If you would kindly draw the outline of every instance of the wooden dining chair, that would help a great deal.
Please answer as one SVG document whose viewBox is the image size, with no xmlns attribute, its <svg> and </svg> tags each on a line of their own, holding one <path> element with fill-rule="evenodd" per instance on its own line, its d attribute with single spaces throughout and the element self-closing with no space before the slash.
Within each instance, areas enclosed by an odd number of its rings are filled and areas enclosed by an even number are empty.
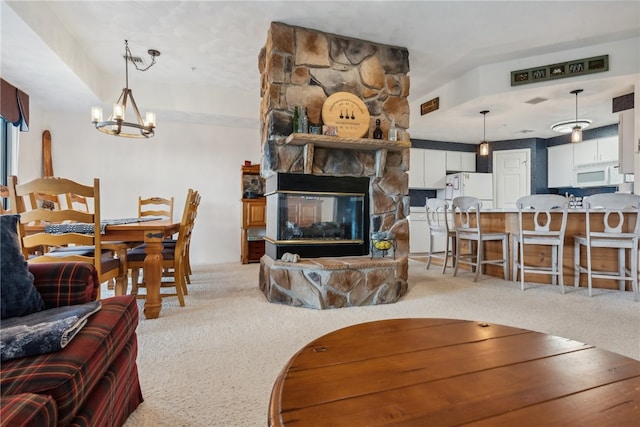
<svg viewBox="0 0 640 427">
<path fill-rule="evenodd" d="M 518 209 L 518 233 L 513 235 L 513 280 L 517 281 L 519 271 L 521 290 L 525 289 L 524 285 L 526 273 L 551 275 L 551 281 L 554 286 L 559 281 L 561 293 L 565 293 L 563 275 L 563 251 L 568 209 L 568 199 L 561 195 L 547 194 L 538 194 L 521 197 L 515 202 Z M 551 248 L 551 259 L 540 251 L 541 246 Z M 529 257 L 525 257 L 525 250 L 527 246 L 532 250 Z M 544 260 L 548 261 L 549 265 L 541 265 Z M 539 248 L 535 254 L 532 248 Z M 554 213 L 557 214 L 554 221 Z"/>
<path fill-rule="evenodd" d="M 177 238 L 174 245 L 163 245 L 162 256 L 163 278 L 168 277 L 173 279 L 170 281 L 162 281 L 161 287 L 175 287 L 175 293 L 162 293 L 162 297 L 173 296 L 177 296 L 180 306 L 185 306 L 184 295 L 188 295 L 187 282 L 185 277 L 187 273 L 186 258 L 186 252 L 188 249 L 194 222 L 200 198 L 199 194 L 189 188 Z M 132 289 L 130 293 L 144 299 L 144 295 L 138 295 L 139 287 L 144 287 L 144 260 L 146 256 L 144 243 L 128 252 L 127 257 L 128 266 L 131 270 Z M 139 283 L 139 271 L 143 269 L 143 283 Z"/>
<path fill-rule="evenodd" d="M 197 191 L 193 190 L 192 199 L 192 208 L 190 214 L 190 219 L 191 223 L 184 241 L 185 246 L 184 251 L 183 272 L 186 284 L 191 284 L 190 277 L 192 273 L 190 258 L 190 250 L 191 236 L 197 214 L 197 210 L 200 203 L 201 197 Z M 177 239 L 167 239 L 163 241 L 163 247 L 173 247 L 177 243 Z M 185 292 L 186 295 L 189 292 Z"/>
<path fill-rule="evenodd" d="M 619 193 L 604 193 L 586 197 L 583 201 L 586 217 L 585 222 L 586 232 L 574 236 L 574 286 L 578 288 L 581 274 L 587 274 L 588 296 L 592 297 L 592 282 L 593 278 L 605 279 L 618 281 L 620 291 L 624 291 L 626 287 L 626 282 L 630 282 L 635 301 L 640 301 L 638 265 L 640 237 L 640 195 Z M 617 251 L 618 269 L 614 271 L 606 271 L 599 267 L 592 256 L 593 248 L 598 248 L 602 251 L 606 248 Z M 581 256 L 582 247 L 586 251 L 585 265 Z M 628 251 L 629 258 L 625 257 Z M 634 219 L 631 214 L 636 214 Z"/>
<path fill-rule="evenodd" d="M 475 273 L 474 282 L 478 280 L 484 265 L 500 265 L 503 267 L 504 279 L 508 281 L 508 267 L 509 263 L 508 250 L 508 232 L 487 232 L 484 230 L 480 220 L 482 204 L 480 200 L 474 197 L 465 196 L 454 198 L 452 202 L 452 212 L 454 225 L 456 233 L 455 267 L 453 275 L 456 276 L 461 263 L 469 265 Z M 486 250 L 484 244 L 489 241 L 499 241 L 502 245 L 502 257 L 498 259 L 487 259 L 485 255 Z M 461 252 L 461 241 L 467 241 L 469 246 L 469 250 L 466 254 Z"/>
<path fill-rule="evenodd" d="M 163 216 L 173 220 L 173 215 L 174 197 L 167 198 L 161 197 L 155 197 L 143 198 L 139 195 L 138 200 L 138 217 L 153 216 Z"/>
<path fill-rule="evenodd" d="M 20 242 L 26 259 L 29 263 L 44 262 L 61 262 L 78 261 L 92 263 L 97 270 L 100 283 L 115 279 L 118 293 L 124 293 L 127 278 L 126 257 L 126 245 L 107 245 L 101 238 L 100 199 L 99 179 L 95 178 L 92 185 L 84 185 L 68 179 L 51 177 L 41 178 L 19 185 L 16 176 L 11 176 L 8 181 L 13 211 L 20 214 L 19 229 Z M 91 212 L 69 209 L 51 210 L 40 207 L 27 207 L 25 200 L 31 200 L 35 194 L 43 194 L 48 196 L 63 197 L 68 193 L 77 194 L 92 200 Z M 34 256 L 30 252 L 39 247 L 49 248 L 46 252 Z M 37 230 L 27 232 L 28 225 L 41 224 Z M 70 225 L 75 225 L 74 230 L 60 232 L 61 225 L 68 229 Z"/>
<path fill-rule="evenodd" d="M 184 272 L 185 280 L 186 284 L 191 284 L 190 277 L 192 275 L 192 271 L 190 259 L 190 252 L 191 234 L 190 232 L 185 241 L 184 258 Z M 194 194 L 192 195 L 193 199 L 193 208 L 191 214 L 193 216 L 192 221 L 191 230 L 193 227 L 193 223 L 197 214 L 197 210 L 200 203 L 201 197 L 197 191 L 193 190 Z M 172 248 L 176 245 L 177 241 L 175 238 L 168 238 L 163 241 L 163 248 Z M 173 272 L 166 272 L 163 274 L 171 276 Z"/>
<path fill-rule="evenodd" d="M 80 209 L 77 210 L 82 210 L 89 213 L 89 204 L 86 197 L 81 196 L 77 194 L 67 193 L 65 196 L 68 208 L 75 208 L 76 206 Z"/>
</svg>

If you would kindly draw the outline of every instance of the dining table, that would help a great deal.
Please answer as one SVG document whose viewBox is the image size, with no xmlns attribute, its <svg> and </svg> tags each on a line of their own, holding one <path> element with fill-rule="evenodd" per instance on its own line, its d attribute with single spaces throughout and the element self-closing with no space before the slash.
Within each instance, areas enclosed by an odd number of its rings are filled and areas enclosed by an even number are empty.
<svg viewBox="0 0 640 427">
<path fill-rule="evenodd" d="M 179 232 L 180 222 L 168 219 L 153 219 L 123 218 L 102 221 L 101 236 L 102 243 L 119 242 L 131 243 L 136 242 L 145 243 L 145 255 L 144 266 L 145 281 L 147 292 L 143 312 L 146 319 L 154 319 L 159 317 L 162 304 L 161 293 L 162 259 L 163 239 Z M 43 232 L 47 225 L 25 225 L 25 231 L 29 233 Z M 120 295 L 126 293 L 126 283 L 124 290 L 121 285 L 116 285 L 115 294 Z"/>
<path fill-rule="evenodd" d="M 144 270 L 146 289 L 146 294 L 143 312 L 146 319 L 154 319 L 159 317 L 162 304 L 161 291 L 163 239 L 179 232 L 180 223 L 167 219 L 160 219 L 156 220 L 108 224 L 104 230 L 102 237 L 104 241 L 145 242 L 145 251 Z M 116 289 L 116 294 L 123 294 L 127 289 Z"/>
</svg>

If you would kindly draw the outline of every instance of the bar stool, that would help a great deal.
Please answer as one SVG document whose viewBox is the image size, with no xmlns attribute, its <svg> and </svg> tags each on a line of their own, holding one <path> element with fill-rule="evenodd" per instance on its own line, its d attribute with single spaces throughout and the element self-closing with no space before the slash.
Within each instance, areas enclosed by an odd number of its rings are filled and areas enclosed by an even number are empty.
<svg viewBox="0 0 640 427">
<path fill-rule="evenodd" d="M 475 274 L 474 283 L 478 280 L 482 270 L 482 266 L 487 264 L 496 265 L 502 265 L 504 273 L 504 279 L 508 280 L 509 275 L 508 270 L 509 259 L 508 254 L 508 232 L 498 232 L 486 233 L 482 231 L 480 216 L 480 212 L 482 205 L 481 201 L 474 197 L 465 196 L 454 198 L 452 204 L 452 210 L 456 235 L 455 263 L 454 276 L 456 276 L 460 263 L 469 265 L 475 269 Z M 502 259 L 485 259 L 484 254 L 485 250 L 483 244 L 488 241 L 502 241 Z M 461 254 L 461 241 L 466 239 L 469 243 L 469 253 L 465 254 Z M 478 247 L 474 252 L 473 248 L 474 246 Z"/>
<path fill-rule="evenodd" d="M 453 241 L 455 237 L 455 230 L 449 229 L 449 211 L 447 202 L 442 199 L 432 198 L 426 200 L 426 215 L 430 239 L 429 252 L 426 269 L 430 268 L 432 258 L 443 259 L 442 273 L 444 274 L 450 257 L 454 262 Z M 443 255 L 435 254 L 433 249 L 434 245 L 434 236 L 445 236 L 445 250 Z"/>
<path fill-rule="evenodd" d="M 517 281 L 519 270 L 520 274 L 521 291 L 524 290 L 524 278 L 526 273 L 546 274 L 551 275 L 553 286 L 558 280 L 562 291 L 564 295 L 563 266 L 563 250 L 568 208 L 568 200 L 560 195 L 540 194 L 521 197 L 517 201 L 519 229 L 517 234 L 513 234 L 513 281 Z M 551 266 L 527 265 L 524 254 L 526 245 L 539 245 L 551 247 Z M 552 212 L 562 213 L 561 221 L 552 221 Z M 540 259 L 536 255 L 534 259 Z M 526 216 L 522 214 L 531 214 Z"/>
<path fill-rule="evenodd" d="M 638 278 L 638 248 L 640 237 L 640 194 L 606 193 L 589 196 L 582 202 L 586 213 L 586 233 L 574 235 L 574 262 L 575 266 L 574 279 L 574 286 L 579 287 L 580 274 L 587 274 L 588 288 L 588 295 L 592 297 L 592 278 L 615 280 L 619 281 L 619 290 L 624 291 L 626 282 L 631 281 L 635 301 L 639 301 Z M 618 271 L 593 270 L 592 248 L 606 248 L 617 249 L 618 255 Z M 603 215 L 602 224 L 596 225 L 596 217 L 591 214 L 602 211 Z M 581 254 L 582 245 L 586 248 L 586 267 L 582 265 Z M 630 251 L 629 268 L 627 268 L 626 251 Z M 636 213 L 635 221 L 630 220 L 630 212 Z M 595 232 L 592 228 L 596 228 Z"/>
</svg>

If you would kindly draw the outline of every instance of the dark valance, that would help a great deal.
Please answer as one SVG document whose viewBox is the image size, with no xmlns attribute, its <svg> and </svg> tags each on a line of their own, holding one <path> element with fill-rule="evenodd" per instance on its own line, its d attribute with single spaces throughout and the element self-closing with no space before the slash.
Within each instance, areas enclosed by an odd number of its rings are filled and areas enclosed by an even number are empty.
<svg viewBox="0 0 640 427">
<path fill-rule="evenodd" d="M 15 126 L 19 127 L 21 131 L 28 131 L 29 117 L 29 96 L 24 92 L 4 80 L 0 78 L 0 116 Z"/>
</svg>

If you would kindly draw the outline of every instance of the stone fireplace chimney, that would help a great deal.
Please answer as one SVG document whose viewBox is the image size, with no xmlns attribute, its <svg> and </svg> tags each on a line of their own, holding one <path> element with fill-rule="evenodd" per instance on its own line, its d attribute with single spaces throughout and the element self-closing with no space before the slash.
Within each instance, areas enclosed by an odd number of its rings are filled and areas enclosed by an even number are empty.
<svg viewBox="0 0 640 427">
<path fill-rule="evenodd" d="M 261 75 L 261 114 L 262 174 L 265 179 L 275 173 L 310 173 L 316 175 L 347 176 L 370 176 L 371 217 L 370 232 L 391 231 L 397 238 L 399 255 L 408 255 L 408 174 L 408 149 L 388 150 L 382 166 L 379 151 L 348 146 L 350 141 L 345 141 L 342 149 L 315 147 L 311 160 L 304 146 L 286 143 L 286 138 L 292 133 L 294 106 L 306 106 L 310 124 L 320 124 L 322 107 L 328 97 L 337 92 L 349 92 L 359 97 L 366 105 L 370 115 L 369 133 L 364 138 L 371 138 L 376 119 L 380 119 L 385 140 L 392 119 L 394 120 L 403 141 L 408 141 L 409 113 L 408 97 L 410 84 L 408 52 L 406 48 L 389 46 L 279 23 L 271 23 L 266 44 L 259 54 L 259 68 Z"/>
<path fill-rule="evenodd" d="M 363 265 L 360 261 L 344 262 L 345 266 L 359 263 L 362 277 L 376 278 L 376 285 L 363 280 L 361 287 L 352 280 L 353 271 L 345 273 L 336 282 L 351 284 L 329 291 L 312 283 L 300 294 L 314 297 L 291 296 L 292 282 L 309 282 L 304 277 L 321 277 L 306 271 L 300 276 L 288 271 L 285 278 L 272 261 L 261 261 L 261 287 L 270 301 L 283 302 L 320 308 L 394 301 L 406 292 L 407 260 L 409 248 L 409 230 L 407 217 L 409 212 L 408 175 L 410 141 L 406 130 L 409 126 L 409 61 L 407 49 L 370 42 L 279 23 L 272 23 L 268 32 L 267 41 L 259 56 L 259 69 L 261 76 L 261 175 L 268 180 L 278 174 L 302 174 L 319 176 L 368 178 L 368 195 L 367 233 L 390 232 L 396 239 L 392 265 Z M 306 106 L 309 125 L 322 125 L 322 107 L 328 97 L 339 92 L 347 92 L 361 99 L 369 113 L 369 130 L 362 138 L 334 137 L 293 133 L 293 119 L 295 106 Z M 388 131 L 393 119 L 399 132 L 398 142 L 388 141 Z M 371 140 L 376 120 L 380 120 L 384 140 Z M 317 294 L 332 295 L 329 302 L 323 297 L 316 303 Z M 269 230 L 269 201 L 267 197 L 267 230 Z M 329 268 L 325 260 L 321 268 Z"/>
</svg>

